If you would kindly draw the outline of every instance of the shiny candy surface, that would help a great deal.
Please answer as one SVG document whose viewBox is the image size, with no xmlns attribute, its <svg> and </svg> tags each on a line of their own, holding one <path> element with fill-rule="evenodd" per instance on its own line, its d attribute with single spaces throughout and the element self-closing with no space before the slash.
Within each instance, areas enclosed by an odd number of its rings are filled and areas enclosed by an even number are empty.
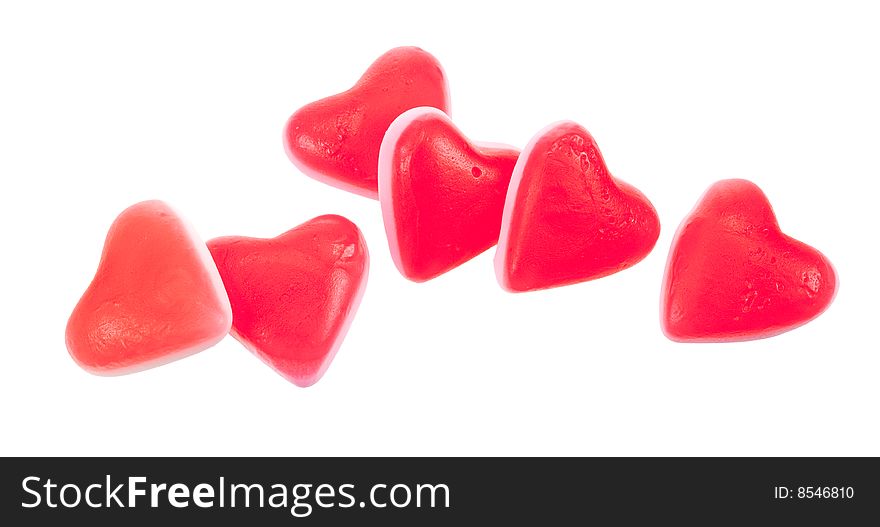
<svg viewBox="0 0 880 527">
<path fill-rule="evenodd" d="M 227 290 L 232 307 L 233 321 L 231 334 L 267 364 L 288 380 L 300 386 L 308 386 L 316 382 L 325 372 L 345 336 L 357 309 L 367 281 L 369 258 L 366 245 L 359 229 L 347 219 L 333 215 L 325 215 L 313 219 L 275 238 L 267 239 L 230 236 L 209 240 L 208 245 Z"/>
<path fill-rule="evenodd" d="M 705 341 L 715 342 L 748 340 L 772 336 L 790 330 L 815 318 L 829 306 L 835 294 L 837 283 L 835 272 L 829 260 L 817 250 L 782 233 L 770 204 L 763 192 L 753 183 L 741 179 L 721 180 L 711 186 L 680 226 L 673 241 L 667 264 L 662 293 L 661 321 L 664 332 L 671 340 L 691 342 Z"/>
<path fill-rule="evenodd" d="M 418 106 L 430 106 L 449 112 L 449 99 L 446 78 L 440 63 L 431 55 L 418 47 L 399 47 L 388 51 L 374 62 L 352 88 L 346 91 L 311 103 L 297 110 L 287 122 L 284 133 L 284 145 L 289 158 L 301 171 L 314 178 L 339 188 L 377 199 L 377 166 L 379 150 L 384 134 L 393 120 L 405 111 Z"/>
</svg>

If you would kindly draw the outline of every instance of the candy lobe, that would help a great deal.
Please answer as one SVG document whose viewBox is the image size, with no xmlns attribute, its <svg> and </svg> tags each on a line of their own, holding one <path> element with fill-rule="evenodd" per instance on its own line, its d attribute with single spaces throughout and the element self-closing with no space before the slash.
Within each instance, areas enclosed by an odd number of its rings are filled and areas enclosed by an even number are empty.
<svg viewBox="0 0 880 527">
<path fill-rule="evenodd" d="M 306 105 L 295 112 L 285 125 L 284 144 L 289 158 L 301 171 L 314 178 L 342 189 L 377 199 L 377 166 L 379 149 L 385 132 L 396 117 L 405 111 L 418 106 L 429 106 L 449 111 L 449 99 L 446 78 L 441 66 L 433 56 L 417 47 L 401 47 L 390 50 L 374 62 L 351 89 Z"/>
<path fill-rule="evenodd" d="M 444 113 L 432 108 L 416 108 L 406 112 L 396 119 L 384 137 L 380 152 L 379 169 L 380 202 L 393 260 L 402 274 L 410 280 L 421 282 L 434 278 L 466 262 L 494 245 L 498 239 L 506 190 L 519 152 L 515 148 L 502 145 L 473 143 L 464 136 Z"/>
<path fill-rule="evenodd" d="M 611 176 L 593 138 L 583 127 L 572 122 L 560 122 L 552 125 L 537 134 L 522 153 L 515 168 L 505 204 L 500 238 L 495 261 L 499 283 L 507 290 L 517 292 L 567 285 L 607 276 L 636 264 L 651 251 L 659 235 L 659 220 L 653 207 L 644 195 L 634 187 Z"/>
<path fill-rule="evenodd" d="M 683 221 L 674 238 L 665 273 L 661 307 L 662 328 L 669 339 L 685 342 L 721 342 L 749 340 L 774 336 L 809 322 L 827 309 L 834 297 L 837 286 L 836 274 L 829 260 L 817 250 L 781 232 L 769 201 L 757 186 L 747 180 L 723 180 L 710 187 L 695 208 Z"/>
<path fill-rule="evenodd" d="M 275 238 L 267 239 L 230 236 L 212 239 L 207 243 L 228 292 L 233 312 L 232 335 L 258 357 L 284 377 L 298 386 L 310 386 L 319 380 L 329 366 L 344 338 L 355 314 L 366 286 L 369 258 L 365 242 L 359 230 L 353 223 L 339 216 L 328 215 L 315 218 Z"/>
<path fill-rule="evenodd" d="M 93 374 L 118 375 L 142 370 L 175 360 L 212 346 L 228 333 L 231 323 L 231 308 L 220 278 L 204 244 L 187 223 L 162 201 L 149 201 L 136 204 L 122 212 L 110 227 L 96 274 L 69 318 L 65 335 L 66 346 L 75 362 Z"/>
</svg>

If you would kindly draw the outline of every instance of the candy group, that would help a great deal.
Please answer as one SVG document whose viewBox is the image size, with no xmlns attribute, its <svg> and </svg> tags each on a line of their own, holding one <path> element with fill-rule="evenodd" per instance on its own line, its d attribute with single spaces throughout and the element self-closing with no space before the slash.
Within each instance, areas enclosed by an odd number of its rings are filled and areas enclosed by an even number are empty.
<svg viewBox="0 0 880 527">
<path fill-rule="evenodd" d="M 227 290 L 232 307 L 233 321 L 231 334 L 256 355 L 287 379 L 300 386 L 310 386 L 323 375 L 340 345 L 354 316 L 366 286 L 369 262 L 367 247 L 359 229 L 348 220 L 339 216 L 327 215 L 315 218 L 272 239 L 262 239 L 231 236 L 209 240 L 208 245 Z"/>
<path fill-rule="evenodd" d="M 537 133 L 522 152 L 505 145 L 471 142 L 448 117 L 449 100 L 445 73 L 435 58 L 417 47 L 402 47 L 380 56 L 350 90 L 303 106 L 290 117 L 283 133 L 287 155 L 302 172 L 336 187 L 378 199 L 393 261 L 402 275 L 415 282 L 430 280 L 459 266 L 497 244 L 494 269 L 500 286 L 511 292 L 535 291 L 597 279 L 634 266 L 651 252 L 660 234 L 660 221 L 651 201 L 633 186 L 612 176 L 593 137 L 582 126 L 570 121 L 558 122 Z M 322 377 L 344 339 L 366 287 L 370 257 L 359 227 L 339 215 L 322 215 L 271 239 L 225 236 L 203 243 L 188 224 L 162 201 L 147 201 L 126 209 L 111 226 L 96 274 L 68 320 L 65 344 L 76 363 L 94 374 L 121 374 L 156 366 L 210 347 L 229 333 L 283 377 L 298 386 L 310 386 Z M 666 337 L 681 342 L 720 342 L 749 340 L 777 335 L 814 319 L 832 303 L 838 282 L 829 260 L 816 250 L 782 233 L 767 199 L 756 185 L 742 179 L 716 182 L 679 227 L 670 250 L 662 288 L 661 325 Z"/>
<path fill-rule="evenodd" d="M 837 281 L 832 264 L 819 251 L 782 233 L 768 199 L 755 184 L 744 179 L 722 180 L 711 186 L 678 229 L 670 252 L 664 279 L 662 298 L 662 325 L 667 336 L 675 341 L 704 342 L 740 341 L 773 336 L 808 322 L 823 312 L 830 304 L 835 294 Z"/>
</svg>

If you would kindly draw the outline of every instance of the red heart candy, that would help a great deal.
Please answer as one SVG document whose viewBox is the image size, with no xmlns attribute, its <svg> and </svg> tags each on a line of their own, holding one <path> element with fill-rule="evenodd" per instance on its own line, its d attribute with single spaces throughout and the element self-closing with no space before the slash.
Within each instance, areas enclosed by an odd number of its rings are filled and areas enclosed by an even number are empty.
<svg viewBox="0 0 880 527">
<path fill-rule="evenodd" d="M 209 240 L 208 245 L 227 290 L 232 307 L 233 319 L 231 334 L 268 365 L 294 384 L 305 387 L 315 383 L 325 372 L 344 338 L 356 312 L 367 282 L 369 259 L 366 245 L 359 229 L 350 221 L 340 216 L 324 215 L 313 219 L 275 238 L 265 239 L 230 236 Z"/>
<path fill-rule="evenodd" d="M 373 63 L 354 86 L 348 91 L 313 102 L 297 110 L 287 122 L 284 135 L 285 148 L 290 160 L 305 174 L 336 187 L 377 199 L 377 164 L 380 145 L 384 134 L 393 120 L 406 110 L 420 106 L 432 106 L 448 112 L 449 100 L 445 74 L 438 61 L 430 54 L 417 47 L 399 47 L 388 51 Z"/>
<path fill-rule="evenodd" d="M 626 269 L 643 259 L 653 248 L 659 235 L 660 226 L 656 211 L 646 197 L 634 187 L 611 176 L 592 136 L 578 124 L 566 121 L 550 125 L 535 136 L 521 154 L 514 170 L 504 209 L 501 232 L 495 258 L 496 274 L 502 287 L 510 291 L 527 291 L 559 286 L 595 279 Z"/>
<path fill-rule="evenodd" d="M 379 160 L 379 196 L 393 261 L 404 276 L 416 282 L 426 281 L 462 264 L 494 245 L 498 239 L 504 202 L 512 171 L 519 154 L 518 149 L 501 145 L 472 143 L 457 129 L 445 113 L 433 108 L 422 107 L 409 110 L 394 120 L 383 140 Z"/>
<path fill-rule="evenodd" d="M 674 341 L 707 342 L 740 341 L 768 337 L 790 330 L 815 318 L 830 305 L 836 290 L 836 276 L 831 263 L 819 251 L 782 233 L 769 201 L 756 185 L 746 180 L 733 179 L 720 181 L 711 186 L 680 226 L 673 240 L 664 278 L 661 315 L 663 330 Z"/>
<path fill-rule="evenodd" d="M 71 356 L 81 367 L 95 374 L 114 375 L 133 372 L 166 363 L 200 351 L 220 341 L 229 331 L 232 318 L 229 301 L 213 261 L 205 245 L 187 223 L 162 201 L 146 201 L 132 206 L 121 213 L 110 227 L 96 274 L 70 316 L 66 330 L 66 343 Z"/>
</svg>

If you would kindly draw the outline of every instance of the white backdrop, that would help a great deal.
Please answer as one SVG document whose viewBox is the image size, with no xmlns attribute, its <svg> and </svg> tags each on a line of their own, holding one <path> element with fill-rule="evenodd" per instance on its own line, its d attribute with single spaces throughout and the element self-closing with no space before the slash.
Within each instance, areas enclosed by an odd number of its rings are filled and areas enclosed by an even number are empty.
<svg viewBox="0 0 880 527">
<path fill-rule="evenodd" d="M 701 3 L 468 2 L 467 3 L 296 2 L 4 3 L 0 9 L 0 176 L 2 180 L 2 315 L 5 360 L 0 371 L 0 455 L 879 455 L 878 409 L 880 359 L 875 342 L 878 297 L 877 196 L 880 100 L 878 16 L 861 5 L 760 2 L 719 7 Z M 550 291 L 517 295 L 502 292 L 493 276 L 492 251 L 427 284 L 413 284 L 400 277 L 390 260 L 378 203 L 328 187 L 300 174 L 285 157 L 280 136 L 285 119 L 302 104 L 347 89 L 376 57 L 397 45 L 419 45 L 439 58 L 450 80 L 453 119 L 470 138 L 522 146 L 546 123 L 574 119 L 594 134 L 614 175 L 639 187 L 658 208 L 663 230 L 654 253 L 630 270 L 597 281 Z M 154 370 L 118 378 L 98 378 L 79 369 L 66 353 L 63 336 L 66 319 L 95 270 L 106 230 L 121 209 L 149 197 L 176 205 L 205 238 L 223 235 L 273 236 L 321 213 L 342 213 L 362 227 L 372 254 L 370 283 L 351 331 L 325 377 L 309 390 L 289 385 L 230 337 L 203 353 Z M 770 340 L 726 345 L 682 345 L 665 340 L 658 323 L 659 288 L 669 243 L 678 223 L 712 181 L 735 176 L 758 182 L 773 203 L 784 231 L 822 250 L 836 266 L 842 284 L 834 304 L 820 319 Z"/>
</svg>

